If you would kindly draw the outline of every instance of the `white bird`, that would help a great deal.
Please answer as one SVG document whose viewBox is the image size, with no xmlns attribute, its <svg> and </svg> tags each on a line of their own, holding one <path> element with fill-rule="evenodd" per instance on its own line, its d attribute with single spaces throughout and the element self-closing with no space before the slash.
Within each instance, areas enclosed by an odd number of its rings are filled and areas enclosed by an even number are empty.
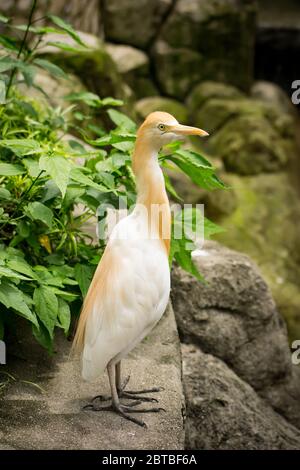
<svg viewBox="0 0 300 470">
<path fill-rule="evenodd" d="M 153 328 L 162 316 L 168 303 L 170 288 L 170 271 L 168 259 L 170 242 L 171 224 L 170 208 L 165 186 L 163 174 L 158 162 L 158 153 L 161 147 L 183 135 L 209 135 L 204 131 L 194 127 L 182 125 L 170 114 L 163 112 L 152 112 L 138 130 L 132 161 L 132 167 L 136 178 L 137 190 L 137 203 L 132 213 L 120 221 L 113 229 L 84 301 L 73 345 L 75 349 L 82 351 L 82 377 L 88 381 L 96 379 L 107 369 L 111 391 L 111 405 L 100 408 L 88 405 L 93 410 L 111 410 L 140 425 L 145 426 L 144 422 L 132 417 L 129 413 L 138 412 L 160 411 L 162 408 L 134 408 L 143 401 L 157 401 L 148 397 L 138 395 L 148 392 L 155 392 L 161 390 L 157 388 L 135 392 L 124 390 L 126 385 L 121 386 L 121 361 Z M 137 400 L 126 406 L 120 403 L 120 396 Z M 97 396 L 104 400 L 104 396 Z"/>
</svg>

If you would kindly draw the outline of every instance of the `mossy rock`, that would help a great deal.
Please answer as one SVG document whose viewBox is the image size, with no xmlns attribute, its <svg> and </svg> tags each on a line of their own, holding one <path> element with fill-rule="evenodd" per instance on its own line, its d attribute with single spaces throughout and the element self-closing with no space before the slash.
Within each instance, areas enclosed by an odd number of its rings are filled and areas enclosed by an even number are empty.
<svg viewBox="0 0 300 470">
<path fill-rule="evenodd" d="M 78 76 L 89 91 L 97 93 L 101 97 L 111 96 L 122 99 L 126 96 L 120 75 L 115 64 L 110 55 L 106 50 L 104 44 L 96 37 L 86 33 L 78 32 L 79 36 L 87 46 L 86 48 L 80 46 L 67 36 L 63 38 L 64 42 L 76 48 L 76 51 L 61 50 L 51 46 L 47 46 L 41 49 L 41 54 L 51 56 L 50 60 L 60 66 L 64 69 Z M 50 33 L 45 36 L 44 40 L 54 42 L 61 41 L 60 35 Z"/>
<path fill-rule="evenodd" d="M 209 148 L 212 153 L 222 158 L 226 169 L 244 175 L 253 175 L 265 172 L 274 172 L 279 171 L 286 167 L 289 160 L 295 151 L 293 139 L 283 138 L 267 119 L 259 114 L 254 113 L 234 117 L 224 124 L 209 140 Z"/>
<path fill-rule="evenodd" d="M 219 216 L 217 220 L 226 230 L 224 233 L 217 235 L 217 239 L 229 247 L 247 253 L 256 261 L 272 290 L 275 300 L 280 311 L 286 319 L 291 339 L 300 338 L 300 296 L 299 289 L 300 267 L 300 243 L 299 239 L 300 227 L 300 205 L 298 193 L 292 186 L 289 176 L 285 172 L 243 177 L 232 174 L 227 174 L 227 180 L 234 189 L 237 201 L 236 208 L 231 214 Z M 225 197 L 223 203 L 225 207 L 227 202 Z"/>
<path fill-rule="evenodd" d="M 170 48 L 167 43 L 162 41 L 155 42 L 155 44 L 151 52 L 154 65 L 154 71 L 159 87 L 163 94 L 179 99 L 184 99 L 190 90 L 199 80 L 200 71 L 203 70 L 205 59 L 205 57 L 197 52 L 187 48 Z M 207 76 L 203 78 L 208 78 Z"/>
<path fill-rule="evenodd" d="M 153 40 L 157 33 L 157 31 L 161 25 L 171 6 L 173 0 L 108 0 L 101 3 L 105 36 L 109 40 L 118 43 L 128 44 L 146 49 Z"/>
<path fill-rule="evenodd" d="M 200 109 L 206 101 L 207 101 L 213 98 L 230 99 L 241 98 L 247 96 L 235 87 L 227 84 L 211 81 L 204 81 L 197 84 L 192 90 L 188 96 L 186 102 L 192 114 Z"/>
<path fill-rule="evenodd" d="M 167 43 L 170 48 L 176 50 L 180 48 L 192 52 L 196 52 L 204 59 L 198 69 L 198 81 L 211 79 L 232 84 L 247 92 L 252 84 L 253 74 L 254 45 L 256 28 L 256 9 L 255 1 L 223 0 L 208 1 L 198 0 L 178 0 L 163 25 L 159 35 L 159 40 Z M 176 71 L 173 76 L 174 82 L 182 72 L 183 60 L 179 57 Z M 170 57 L 164 57 L 166 63 L 170 62 Z M 190 72 L 186 69 L 186 76 Z M 191 85 L 195 82 L 191 81 Z"/>
<path fill-rule="evenodd" d="M 158 96 L 152 96 L 140 100 L 136 103 L 135 108 L 137 112 L 138 116 L 141 120 L 145 119 L 148 114 L 154 111 L 162 111 L 167 112 L 173 115 L 179 122 L 183 123 L 187 123 L 187 110 L 185 106 L 181 103 L 175 100 Z"/>
<path fill-rule="evenodd" d="M 212 82 L 205 82 L 196 86 L 187 100 L 194 124 L 208 131 L 211 135 L 205 144 L 208 152 L 222 159 L 226 169 L 244 175 L 257 174 L 263 172 L 281 171 L 293 157 L 295 153 L 294 142 L 294 125 L 293 118 L 290 114 L 282 112 L 282 108 L 247 96 L 241 93 L 237 88 Z"/>
</svg>

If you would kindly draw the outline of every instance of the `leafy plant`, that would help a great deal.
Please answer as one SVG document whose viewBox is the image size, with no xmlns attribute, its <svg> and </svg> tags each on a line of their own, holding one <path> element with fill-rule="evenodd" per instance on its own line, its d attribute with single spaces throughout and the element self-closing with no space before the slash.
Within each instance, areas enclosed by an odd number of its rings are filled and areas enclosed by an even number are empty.
<svg viewBox="0 0 300 470">
<path fill-rule="evenodd" d="M 4 333 L 4 327 L 11 322 L 12 313 L 22 316 L 31 323 L 33 334 L 39 342 L 51 352 L 56 327 L 61 328 L 67 335 L 72 313 L 77 314 L 104 247 L 103 239 L 93 243 L 93 236 L 85 231 L 85 224 L 96 212 L 101 203 L 109 204 L 117 208 L 120 197 L 129 209 L 135 202 L 135 182 L 131 167 L 131 154 L 136 136 L 136 124 L 128 117 L 114 107 L 122 105 L 121 101 L 110 97 L 102 98 L 91 92 L 72 93 L 64 98 L 72 105 L 66 110 L 43 105 L 21 94 L 18 85 L 25 82 L 29 86 L 35 86 L 34 78 L 39 67 L 59 77 L 66 77 L 65 72 L 55 64 L 37 55 L 46 33 L 53 32 L 71 36 L 79 47 L 85 47 L 81 39 L 72 27 L 59 18 L 50 16 L 53 26 L 37 27 L 32 20 L 36 1 L 33 1 L 28 24 L 23 26 L 13 26 L 8 18 L 0 17 L 7 27 L 25 32 L 21 41 L 10 35 L 0 35 L 2 50 L 0 60 L 0 304 L 0 338 Z M 188 175 L 193 182 L 206 189 L 223 188 L 224 184 L 218 178 L 212 165 L 201 155 L 193 151 L 183 150 L 178 142 L 169 146 L 168 153 L 160 153 L 161 165 L 166 168 L 171 164 Z M 186 214 L 190 221 L 182 239 L 172 239 L 171 255 L 184 269 L 201 278 L 192 261 L 191 253 L 194 243 L 186 245 L 195 229 L 196 211 Z M 112 129 L 108 130 L 99 125 L 98 116 L 100 110 L 110 118 Z M 221 230 L 218 226 L 204 219 L 205 232 L 208 236 Z M 177 198 L 176 192 L 166 173 L 166 185 L 171 196 Z M 81 141 L 75 138 L 64 140 L 65 133 L 74 131 L 81 136 Z M 65 50 L 73 46 L 61 42 L 55 43 L 45 42 Z M 174 219 L 174 228 L 183 215 L 182 211 Z M 76 106 L 82 103 L 86 106 L 86 113 Z M 88 123 L 83 131 L 81 124 L 83 120 Z M 72 111 L 72 123 L 67 119 Z M 48 90 L 39 90 L 45 94 Z"/>
</svg>

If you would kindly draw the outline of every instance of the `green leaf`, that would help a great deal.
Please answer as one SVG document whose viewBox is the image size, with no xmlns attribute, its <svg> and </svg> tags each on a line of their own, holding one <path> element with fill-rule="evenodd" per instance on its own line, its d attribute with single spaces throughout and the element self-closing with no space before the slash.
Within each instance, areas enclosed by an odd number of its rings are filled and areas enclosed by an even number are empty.
<svg viewBox="0 0 300 470">
<path fill-rule="evenodd" d="M 109 109 L 107 112 L 110 118 L 114 123 L 117 126 L 123 129 L 131 132 L 135 132 L 136 128 L 136 124 L 128 117 L 124 114 L 119 111 L 113 109 Z"/>
<path fill-rule="evenodd" d="M 94 271 L 94 267 L 92 267 L 87 265 L 79 264 L 79 263 L 75 265 L 75 267 L 74 274 L 79 286 L 83 297 L 86 295 L 93 276 Z"/>
<path fill-rule="evenodd" d="M 2 80 L 0 80 L 0 104 L 5 104 L 6 102 L 6 86 L 4 81 Z"/>
<path fill-rule="evenodd" d="M 199 163 L 195 164 L 191 159 L 185 160 L 176 154 L 166 156 L 165 159 L 169 160 L 176 164 L 185 174 L 189 176 L 192 181 L 199 186 L 205 189 L 211 190 L 214 189 L 223 189 L 227 186 L 219 180 L 214 173 L 214 169 L 211 167 L 207 167 L 200 164 Z"/>
<path fill-rule="evenodd" d="M 71 172 L 70 176 L 72 180 L 82 184 L 85 186 L 94 188 L 101 192 L 109 192 L 110 190 L 103 186 L 96 183 L 90 178 L 81 171 L 81 169 L 77 168 L 73 168 Z"/>
<path fill-rule="evenodd" d="M 165 173 L 164 174 L 165 185 L 168 192 L 174 198 L 180 201 L 184 201 L 183 200 L 177 193 L 175 189 L 170 180 L 169 176 Z"/>
<path fill-rule="evenodd" d="M 51 339 L 53 338 L 54 333 L 54 329 L 56 322 L 58 314 L 58 300 L 55 294 L 49 287 L 45 286 L 42 286 L 35 288 L 33 298 L 37 314 L 39 318 L 48 331 Z"/>
<path fill-rule="evenodd" d="M 189 161 L 197 166 L 202 166 L 206 167 L 213 168 L 210 162 L 206 159 L 200 154 L 194 151 L 188 150 L 180 149 L 176 151 L 176 154 L 182 157 L 187 161 Z"/>
<path fill-rule="evenodd" d="M 41 150 L 40 146 L 38 142 L 32 139 L 7 139 L 3 140 L 0 140 L 0 146 L 2 146 L 9 149 L 15 153 L 19 157 L 40 152 Z"/>
<path fill-rule="evenodd" d="M 63 42 L 57 41 L 49 41 L 45 44 L 51 46 L 52 46 L 65 51 L 69 52 L 73 52 L 77 53 L 81 50 L 86 51 L 86 49 L 81 47 L 80 49 L 77 45 L 75 45 L 73 46 Z"/>
<path fill-rule="evenodd" d="M 67 302 L 61 298 L 58 298 L 58 317 L 59 321 L 58 326 L 59 326 L 63 329 L 65 334 L 67 334 L 69 330 L 71 319 L 71 315 L 69 306 Z"/>
<path fill-rule="evenodd" d="M 19 236 L 23 239 L 28 237 L 31 233 L 31 225 L 27 222 L 29 221 L 21 220 L 20 220 L 17 226 L 17 232 Z"/>
<path fill-rule="evenodd" d="M 102 102 L 100 98 L 97 94 L 90 92 L 79 92 L 75 93 L 72 93 L 65 96 L 64 99 L 68 101 L 81 101 L 87 104 L 87 105 L 95 107 L 102 106 Z"/>
<path fill-rule="evenodd" d="M 19 61 L 18 60 L 7 56 L 2 56 L 4 57 L 0 57 L 0 73 L 2 73 L 11 70 L 15 68 L 19 65 Z"/>
<path fill-rule="evenodd" d="M 52 340 L 47 329 L 45 328 L 43 324 L 39 323 L 37 326 L 33 325 L 32 328 L 32 332 L 38 343 L 46 349 L 47 349 L 50 355 L 53 353 L 53 345 Z"/>
<path fill-rule="evenodd" d="M 52 21 L 55 24 L 60 28 L 65 31 L 66 31 L 69 36 L 73 38 L 76 42 L 82 46 L 87 47 L 81 39 L 77 32 L 76 32 L 70 24 L 66 22 L 62 19 L 54 15 L 47 15 Z"/>
<path fill-rule="evenodd" d="M 16 164 L 4 163 L 0 163 L 0 176 L 14 176 L 22 174 L 25 172 L 25 168 L 20 165 Z M 1 141 L 0 144 L 1 146 Z"/>
<path fill-rule="evenodd" d="M 31 280 L 26 277 L 22 275 L 21 275 L 14 271 L 6 267 L 2 266 L 0 266 L 0 277 L 6 277 L 12 279 L 27 280 Z"/>
<path fill-rule="evenodd" d="M 39 163 L 38 161 L 31 158 L 23 158 L 22 161 L 22 163 L 26 168 L 28 172 L 29 176 L 33 177 L 31 178 L 36 178 L 40 173 L 41 169 L 40 171 Z"/>
<path fill-rule="evenodd" d="M 4 34 L 0 35 L 0 44 L 10 51 L 18 52 L 19 48 L 19 46 L 17 40 L 6 35 L 2 35 Z"/>
<path fill-rule="evenodd" d="M 199 272 L 197 268 L 192 259 L 192 252 L 195 247 L 191 248 L 192 249 L 187 249 L 187 244 L 192 244 L 191 240 L 184 237 L 180 238 L 182 239 L 176 240 L 172 239 L 171 244 L 171 248 L 170 253 L 171 257 L 175 256 L 174 257 L 178 264 L 186 271 L 193 275 L 194 277 L 203 282 L 204 280 L 203 276 Z"/>
<path fill-rule="evenodd" d="M 55 64 L 45 59 L 43 59 L 35 58 L 33 62 L 33 63 L 46 70 L 55 77 L 67 79 L 68 77 L 65 71 Z"/>
<path fill-rule="evenodd" d="M 7 23 L 9 20 L 9 18 L 2 14 L 0 14 L 0 21 L 4 23 Z"/>
<path fill-rule="evenodd" d="M 29 308 L 25 300 L 26 297 L 23 295 L 22 291 L 12 284 L 6 281 L 2 281 L 0 285 L 0 302 L 4 304 L 8 308 L 12 308 L 18 312 L 22 316 L 28 320 L 35 325 L 38 325 L 37 320 L 35 315 Z"/>
<path fill-rule="evenodd" d="M 205 218 L 204 223 L 204 235 L 205 239 L 210 239 L 211 236 L 215 234 L 224 232 L 225 230 L 224 228 L 216 224 L 209 220 L 210 219 Z"/>
<path fill-rule="evenodd" d="M 52 210 L 48 208 L 48 207 L 41 203 L 36 201 L 36 202 L 29 203 L 27 206 L 26 211 L 30 217 L 34 220 L 38 220 L 42 222 L 50 228 L 52 227 L 53 214 Z"/>
<path fill-rule="evenodd" d="M 16 271 L 23 274 L 28 277 L 34 279 L 38 279 L 38 277 L 34 272 L 29 264 L 23 259 L 19 257 L 15 257 L 17 258 L 7 260 L 7 266 L 15 271 Z"/>
<path fill-rule="evenodd" d="M 121 106 L 125 103 L 121 100 L 110 97 L 107 97 L 102 100 L 102 105 L 105 106 Z"/>
<path fill-rule="evenodd" d="M 8 190 L 4 188 L 0 188 L 0 200 L 8 200 L 12 198 L 11 194 Z"/>
<path fill-rule="evenodd" d="M 57 186 L 60 190 L 63 198 L 65 196 L 66 190 L 69 180 L 70 173 L 72 165 L 66 158 L 56 155 L 49 156 L 42 156 L 39 162 L 39 166 L 41 170 L 45 170 L 47 174 L 51 176 Z"/>
</svg>

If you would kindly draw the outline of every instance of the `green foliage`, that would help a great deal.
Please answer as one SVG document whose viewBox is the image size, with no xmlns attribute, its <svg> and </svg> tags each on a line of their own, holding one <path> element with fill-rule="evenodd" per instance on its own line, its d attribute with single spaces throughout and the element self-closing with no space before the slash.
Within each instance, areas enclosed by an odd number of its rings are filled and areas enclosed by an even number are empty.
<svg viewBox="0 0 300 470">
<path fill-rule="evenodd" d="M 93 242 L 91 235 L 85 232 L 84 225 L 95 213 L 102 202 L 117 208 L 120 197 L 130 208 L 135 202 L 135 183 L 131 167 L 131 156 L 136 136 L 136 123 L 113 107 L 122 105 L 121 101 L 110 97 L 102 98 L 91 92 L 69 94 L 65 99 L 70 102 L 73 115 L 72 123 L 68 121 L 66 112 L 48 105 L 41 107 L 38 102 L 25 97 L 19 91 L 18 84 L 25 82 L 29 88 L 35 86 L 35 74 L 39 67 L 60 78 L 66 78 L 65 72 L 55 64 L 37 56 L 38 48 L 46 32 L 58 32 L 62 35 L 70 35 L 80 48 L 85 46 L 75 30 L 61 19 L 51 15 L 53 26 L 39 27 L 29 21 L 28 25 L 13 26 L 10 19 L 0 16 L 0 20 L 11 30 L 25 31 L 21 41 L 11 36 L 0 35 L 2 50 L 0 58 L 0 279 L 0 339 L 13 313 L 21 316 L 31 323 L 34 337 L 51 352 L 56 327 L 68 334 L 72 313 L 77 314 L 104 248 L 103 241 Z M 162 166 L 168 167 L 169 161 L 187 174 L 196 183 L 205 189 L 224 188 L 223 183 L 218 179 L 212 166 L 204 157 L 195 152 L 181 149 L 179 142 L 169 146 L 168 152 L 160 155 Z M 187 221 L 182 238 L 172 240 L 170 262 L 174 259 L 185 269 L 202 280 L 192 260 L 191 253 L 194 247 L 192 234 L 196 231 L 196 211 L 184 212 Z M 221 230 L 218 226 L 204 218 L 204 233 L 208 236 Z M 63 138 L 66 132 L 75 132 L 83 137 L 81 142 L 74 138 L 67 142 Z M 168 192 L 174 198 L 180 199 L 166 174 L 165 179 Z M 112 122 L 109 129 L 101 127 L 98 119 L 101 113 Z M 67 50 L 72 46 L 59 42 L 55 46 Z M 181 211 L 174 219 L 174 228 L 183 216 Z M 86 114 L 77 108 L 78 103 L 84 103 Z M 38 40 L 29 43 L 27 39 L 29 33 Z M 83 209 L 79 212 L 74 210 L 80 204 Z M 82 126 L 83 119 L 88 125 Z M 45 95 L 48 90 L 41 90 Z"/>
</svg>

